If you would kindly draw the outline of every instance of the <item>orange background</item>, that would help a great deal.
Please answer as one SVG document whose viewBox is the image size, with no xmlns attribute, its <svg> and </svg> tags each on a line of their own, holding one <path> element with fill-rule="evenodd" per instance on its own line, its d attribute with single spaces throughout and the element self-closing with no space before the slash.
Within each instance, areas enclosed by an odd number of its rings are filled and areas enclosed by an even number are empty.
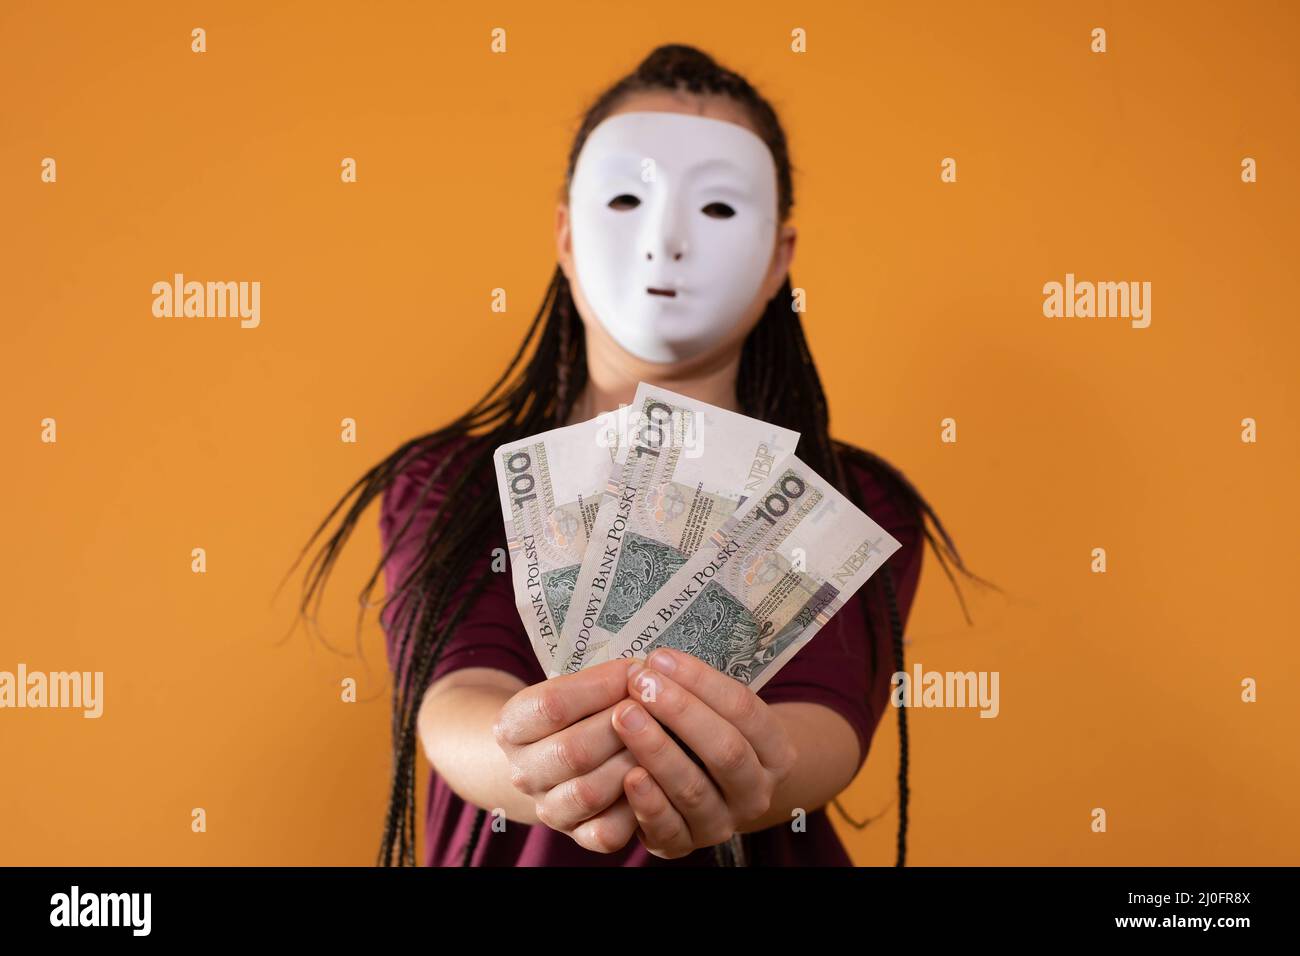
<svg viewBox="0 0 1300 956">
<path fill-rule="evenodd" d="M 355 596 L 379 556 L 375 507 L 335 567 L 320 623 L 333 651 L 292 624 L 301 573 L 272 601 L 274 589 L 314 527 L 351 482 L 405 439 L 444 423 L 482 393 L 515 350 L 554 266 L 553 213 L 570 139 L 587 102 L 660 42 L 694 43 L 745 75 L 774 102 L 791 138 L 799 242 L 792 279 L 809 293 L 806 327 L 832 402 L 834 432 L 898 464 L 933 504 L 971 567 L 1008 590 L 1006 598 L 970 589 L 973 629 L 931 554 L 909 625 L 908 668 L 1000 671 L 1001 716 L 991 721 L 970 710 L 912 711 L 912 864 L 1277 864 L 1297 862 L 1297 539 L 1296 252 L 1300 17 L 1293 4 L 789 4 L 456 4 L 6 3 L 0 16 L 0 206 L 4 222 L 3 520 L 1 669 L 104 670 L 106 714 L 96 722 L 69 711 L 0 711 L 0 864 L 371 864 L 377 849 L 389 782 L 388 677 L 375 610 L 354 653 Z M 841 828 L 858 863 L 891 864 L 897 743 L 891 712 L 844 804 L 857 817 L 884 813 L 863 833 Z M 262 282 L 261 328 L 241 330 L 237 319 L 155 319 L 150 285 L 178 271 L 193 279 Z M 1152 282 L 1152 324 L 1042 316 L 1042 286 L 1070 272 L 1080 279 Z M 490 29 L 508 29 L 508 54 L 489 53 Z M 361 703 L 339 700 L 345 676 L 359 679 Z M 358 159 L 359 183 L 339 182 L 344 156 Z M 939 443 L 941 418 L 957 419 L 958 443 Z M 1109 573 L 1090 572 L 1090 550 L 1107 548 Z M 58 419 L 58 444 L 39 442 L 44 417 Z M 508 290 L 509 313 L 489 311 L 492 288 Z M 342 418 L 358 420 L 359 443 L 339 441 Z M 939 182 L 942 157 L 958 160 L 958 182 Z M 207 28 L 208 53 L 190 52 L 192 27 Z M 58 184 L 39 181 L 44 156 L 58 160 Z M 207 548 L 208 573 L 191 573 L 191 548 Z M 789 52 L 793 27 L 808 30 L 808 53 Z M 1108 30 L 1108 53 L 1089 52 L 1094 26 Z M 1259 421 L 1258 444 L 1239 441 L 1245 416 Z M 1241 183 L 1242 157 L 1258 160 L 1259 182 Z M 1258 680 L 1259 702 L 1240 702 L 1242 678 Z M 191 808 L 207 809 L 208 832 L 191 833 Z M 1107 809 L 1108 832 L 1090 831 L 1091 808 Z"/>
</svg>

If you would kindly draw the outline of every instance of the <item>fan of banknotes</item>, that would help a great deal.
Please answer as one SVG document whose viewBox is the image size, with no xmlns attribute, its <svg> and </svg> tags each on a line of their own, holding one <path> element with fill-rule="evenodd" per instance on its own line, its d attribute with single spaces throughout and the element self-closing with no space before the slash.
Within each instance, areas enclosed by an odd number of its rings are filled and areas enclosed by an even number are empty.
<svg viewBox="0 0 1300 956">
<path fill-rule="evenodd" d="M 508 443 L 494 450 L 516 604 L 535 653 L 549 678 L 621 656 L 644 658 L 658 647 L 669 646 L 690 653 L 757 691 L 785 665 L 899 547 L 900 543 L 794 454 L 798 433 L 641 382 L 632 404 L 593 419 Z"/>
</svg>

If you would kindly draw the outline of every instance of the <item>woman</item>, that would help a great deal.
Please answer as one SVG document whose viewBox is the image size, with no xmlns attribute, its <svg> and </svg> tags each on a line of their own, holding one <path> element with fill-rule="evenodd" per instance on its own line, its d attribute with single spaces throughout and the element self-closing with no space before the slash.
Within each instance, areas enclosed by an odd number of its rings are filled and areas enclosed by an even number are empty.
<svg viewBox="0 0 1300 956">
<path fill-rule="evenodd" d="M 936 515 L 905 478 L 881 459 L 830 438 L 825 398 L 795 308 L 788 270 L 794 246 L 792 177 L 784 133 L 771 107 L 745 80 L 689 46 L 660 46 L 589 108 L 573 145 L 556 222 L 558 265 L 542 308 L 506 372 L 477 404 L 449 425 L 406 443 L 364 476 L 325 519 L 317 536 L 357 488 L 361 493 L 312 569 L 302 604 L 304 612 L 368 502 L 382 495 L 380 522 L 388 596 L 382 616 L 394 675 L 394 777 L 380 856 L 381 863 L 414 863 L 416 742 L 432 763 L 423 862 L 433 865 L 769 865 L 850 863 L 823 809 L 857 774 L 888 698 L 890 673 L 903 669 L 902 630 L 919 577 L 923 542 L 928 540 L 951 580 L 945 553 L 969 576 Z M 641 379 L 802 433 L 796 453 L 901 542 L 901 548 L 759 694 L 686 655 L 658 652 L 647 662 L 612 661 L 546 681 L 514 606 L 491 452 L 503 442 L 580 421 L 629 402 Z M 906 720 L 900 709 L 898 865 L 904 860 L 907 794 Z M 658 691 L 650 703 L 640 691 L 648 678 Z M 361 597 L 365 602 L 381 570 L 376 568 Z"/>
</svg>

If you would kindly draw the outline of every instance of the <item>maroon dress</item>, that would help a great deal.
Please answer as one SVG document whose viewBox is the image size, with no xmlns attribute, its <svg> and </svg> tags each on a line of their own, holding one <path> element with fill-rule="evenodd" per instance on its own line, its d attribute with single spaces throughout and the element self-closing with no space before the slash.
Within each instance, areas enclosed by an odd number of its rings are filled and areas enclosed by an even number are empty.
<svg viewBox="0 0 1300 956">
<path fill-rule="evenodd" d="M 890 678 L 895 668 L 887 614 L 875 579 L 892 569 L 900 615 L 905 625 L 920 574 L 923 540 L 920 514 L 856 466 L 851 470 L 863 490 L 866 513 L 903 545 L 858 593 L 757 693 L 767 703 L 790 701 L 816 702 L 837 711 L 854 728 L 859 742 L 859 768 L 865 760 L 872 736 L 888 702 Z M 529 686 L 546 679 L 515 606 L 509 570 L 491 571 L 492 549 L 506 549 L 505 527 L 499 519 L 476 564 L 458 587 L 466 591 L 471 581 L 486 575 L 490 582 L 451 636 L 428 683 L 461 667 L 489 667 L 510 673 Z M 477 866 L 708 866 L 714 863 L 713 851 L 705 847 L 677 860 L 665 860 L 650 854 L 634 836 L 623 849 L 610 855 L 589 851 L 564 834 L 546 827 L 507 821 L 504 832 L 493 832 L 487 815 L 471 863 Z M 790 824 L 781 824 L 746 835 L 749 866 L 852 865 L 823 807 L 808 810 L 805 832 L 795 832 Z M 430 770 L 423 865 L 459 866 L 478 810 L 455 794 L 435 771 Z M 381 540 L 385 550 L 419 499 L 441 449 L 411 461 L 382 497 L 380 522 Z M 388 593 L 392 595 L 416 562 L 424 532 L 452 477 L 449 468 L 426 496 L 399 547 L 384 566 Z M 405 600 L 386 608 L 382 620 L 387 635 L 389 667 L 395 669 L 397 631 L 392 625 Z M 873 648 L 864 616 L 868 592 L 872 592 L 875 640 Z M 483 489 L 495 499 L 496 489 Z"/>
</svg>

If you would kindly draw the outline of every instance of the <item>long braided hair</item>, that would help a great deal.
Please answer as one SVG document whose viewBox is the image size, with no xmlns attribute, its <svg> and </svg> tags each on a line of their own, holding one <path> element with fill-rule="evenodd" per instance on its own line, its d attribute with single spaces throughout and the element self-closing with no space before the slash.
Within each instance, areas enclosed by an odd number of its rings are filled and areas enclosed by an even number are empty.
<svg viewBox="0 0 1300 956">
<path fill-rule="evenodd" d="M 395 635 L 394 688 L 391 730 L 393 751 L 390 797 L 378 858 L 379 865 L 414 865 L 417 720 L 424 691 L 450 637 L 489 580 L 482 575 L 454 602 L 457 586 L 501 525 L 491 451 L 501 444 L 566 424 L 587 381 L 585 334 L 565 273 L 557 266 L 539 309 L 504 373 L 471 408 L 445 426 L 405 442 L 356 481 L 304 545 L 303 554 L 356 492 L 357 496 L 336 530 L 308 567 L 299 613 L 312 618 L 339 552 L 370 503 L 383 495 L 410 462 L 432 453 L 435 465 L 406 521 L 397 530 L 361 593 L 358 632 L 375 583 L 431 488 L 447 473 L 452 476 L 444 501 L 430 519 L 415 565 L 384 603 L 402 607 L 389 625 Z M 921 529 L 955 588 L 948 559 L 967 576 L 987 584 L 967 570 L 937 516 L 906 478 L 878 456 L 830 438 L 827 402 L 796 309 L 788 276 L 743 345 L 735 393 L 743 414 L 801 432 L 799 456 L 861 507 L 859 482 L 846 479 L 848 462 L 868 471 L 921 518 Z M 654 89 L 729 96 L 745 107 L 774 157 L 778 177 L 779 221 L 785 222 L 794 203 L 791 169 L 784 132 L 771 106 L 744 79 L 693 47 L 673 44 L 657 47 L 638 67 L 599 96 L 585 114 L 569 153 L 564 195 L 587 135 L 629 95 Z M 888 564 L 863 587 L 864 601 L 879 581 L 887 604 L 896 670 L 903 670 L 903 634 Z M 900 739 L 898 865 L 904 865 L 907 820 L 907 736 L 905 710 L 898 709 Z M 745 839 L 740 835 L 714 849 L 718 865 L 745 865 Z M 469 866 L 484 830 L 487 811 L 480 808 L 461 862 Z M 924 519 L 936 527 L 941 546 Z"/>
</svg>

